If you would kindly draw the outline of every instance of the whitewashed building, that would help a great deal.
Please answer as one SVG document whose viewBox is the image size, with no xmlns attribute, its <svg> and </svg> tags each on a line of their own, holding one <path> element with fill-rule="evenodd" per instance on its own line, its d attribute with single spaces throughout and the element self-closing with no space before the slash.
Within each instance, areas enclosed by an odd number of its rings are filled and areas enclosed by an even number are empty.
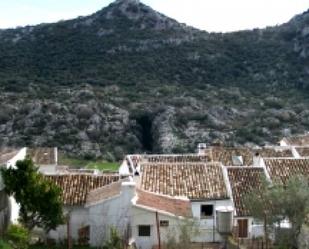
<svg viewBox="0 0 309 249">
<path fill-rule="evenodd" d="M 137 190 L 136 196 L 132 201 L 132 213 L 131 211 L 132 219 L 131 225 L 132 233 L 132 240 L 137 247 L 137 248 L 150 249 L 155 245 L 158 245 L 159 238 L 162 243 L 166 242 L 171 235 L 177 240 L 179 236 L 179 227 L 183 225 L 187 225 L 187 219 L 192 219 L 192 213 L 190 201 L 186 198 L 177 198 L 159 195 L 141 190 Z M 160 237 L 157 235 L 160 234 Z"/>
<path fill-rule="evenodd" d="M 140 175 L 138 179 L 138 187 L 140 192 L 138 192 L 133 206 L 134 218 L 133 225 L 133 237 L 138 248 L 149 249 L 158 244 L 157 234 L 156 230 L 157 222 L 154 215 L 157 211 L 164 226 L 165 231 L 169 227 L 175 230 L 173 233 L 177 238 L 177 229 L 179 229 L 179 223 L 185 219 L 194 220 L 195 226 L 198 230 L 197 234 L 193 236 L 192 242 L 219 242 L 223 239 L 217 231 L 216 224 L 216 210 L 224 208 L 232 209 L 233 206 L 226 185 L 227 180 L 223 173 L 223 166 L 218 163 L 205 163 L 201 162 L 205 157 L 195 158 L 196 162 L 190 162 L 193 158 L 183 157 L 182 163 L 180 158 L 166 158 L 163 156 L 155 162 L 149 162 L 141 163 Z M 164 244 L 166 237 L 166 232 L 161 240 Z M 174 210 L 177 206 L 182 210 Z M 180 205 L 176 205 L 177 201 Z"/>
<path fill-rule="evenodd" d="M 63 190 L 63 194 L 64 212 L 67 217 L 67 223 L 58 227 L 57 229 L 49 233 L 48 237 L 58 242 L 70 239 L 72 244 L 98 246 L 102 246 L 109 236 L 110 229 L 114 226 L 124 237 L 126 233 L 129 240 L 128 228 L 131 221 L 131 201 L 135 194 L 135 183 L 127 179 L 120 179 L 119 175 L 109 174 L 100 175 L 86 174 L 62 174 L 60 175 L 49 175 L 45 177 L 52 181 Z"/>
</svg>

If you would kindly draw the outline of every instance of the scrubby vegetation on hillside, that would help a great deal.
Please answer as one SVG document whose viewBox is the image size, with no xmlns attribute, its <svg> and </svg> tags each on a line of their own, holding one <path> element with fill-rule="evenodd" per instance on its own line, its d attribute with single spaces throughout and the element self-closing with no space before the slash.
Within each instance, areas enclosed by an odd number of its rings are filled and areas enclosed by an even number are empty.
<svg viewBox="0 0 309 249">
<path fill-rule="evenodd" d="M 255 144 L 275 143 L 280 136 L 291 133 L 302 133 L 309 128 L 308 95 L 309 86 L 308 61 L 309 14 L 305 13 L 292 19 L 289 23 L 267 29 L 220 34 L 207 33 L 182 25 L 140 3 L 129 1 L 119 1 L 90 16 L 57 23 L 0 31 L 0 88 L 1 92 L 0 123 L 0 145 L 32 145 L 57 146 L 70 154 L 75 154 L 87 158 L 103 158 L 109 161 L 119 160 L 124 154 L 136 152 L 179 152 L 192 151 L 198 142 L 210 142 L 219 141 L 235 145 L 249 142 Z"/>
</svg>

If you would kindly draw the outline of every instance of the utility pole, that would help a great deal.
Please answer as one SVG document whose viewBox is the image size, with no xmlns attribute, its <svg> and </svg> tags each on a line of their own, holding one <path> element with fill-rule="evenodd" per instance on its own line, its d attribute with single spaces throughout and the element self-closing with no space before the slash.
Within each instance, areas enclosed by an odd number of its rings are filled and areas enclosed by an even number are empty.
<svg viewBox="0 0 309 249">
<path fill-rule="evenodd" d="M 158 245 L 158 249 L 161 249 L 161 244 L 160 229 L 160 225 L 159 220 L 158 213 L 156 210 L 156 223 L 157 231 Z"/>
</svg>

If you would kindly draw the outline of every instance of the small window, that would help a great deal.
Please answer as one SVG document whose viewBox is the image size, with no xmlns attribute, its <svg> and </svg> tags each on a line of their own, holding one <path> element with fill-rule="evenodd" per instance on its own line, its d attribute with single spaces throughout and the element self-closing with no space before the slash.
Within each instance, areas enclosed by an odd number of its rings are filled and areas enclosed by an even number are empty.
<svg viewBox="0 0 309 249">
<path fill-rule="evenodd" d="M 201 218 L 210 217 L 214 216 L 213 215 L 213 205 L 201 205 Z"/>
<path fill-rule="evenodd" d="M 163 227 L 168 227 L 169 225 L 169 221 L 167 220 L 160 220 L 160 226 Z"/>
<path fill-rule="evenodd" d="M 138 228 L 138 235 L 141 237 L 149 237 L 151 233 L 151 229 L 150 225 L 139 225 Z"/>
</svg>

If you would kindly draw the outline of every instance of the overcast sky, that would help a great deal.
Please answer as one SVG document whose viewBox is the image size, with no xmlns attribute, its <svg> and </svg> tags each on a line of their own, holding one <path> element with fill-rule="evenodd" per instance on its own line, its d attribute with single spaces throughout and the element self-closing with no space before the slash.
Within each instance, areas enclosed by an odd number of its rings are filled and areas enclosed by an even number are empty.
<svg viewBox="0 0 309 249">
<path fill-rule="evenodd" d="M 163 13 L 183 23 L 202 29 L 209 31 L 224 32 L 270 26 L 286 22 L 295 15 L 303 12 L 309 9 L 309 0 L 142 0 L 142 2 Z M 52 22 L 88 15 L 108 5 L 113 0 L 0 0 L 0 28 L 9 28 L 13 27 L 38 24 L 44 22 Z"/>
</svg>

